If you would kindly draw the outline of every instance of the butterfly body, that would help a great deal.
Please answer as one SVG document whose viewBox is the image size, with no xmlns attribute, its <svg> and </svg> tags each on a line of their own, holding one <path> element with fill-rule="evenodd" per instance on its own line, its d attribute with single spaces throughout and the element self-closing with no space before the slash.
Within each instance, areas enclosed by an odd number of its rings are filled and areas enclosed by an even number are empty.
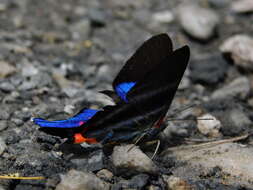
<svg viewBox="0 0 253 190">
<path fill-rule="evenodd" d="M 103 92 L 116 100 L 116 105 L 112 106 L 106 106 L 101 110 L 95 110 L 85 109 L 80 113 L 73 117 L 67 120 L 57 121 L 49 121 L 38 118 L 33 119 L 35 123 L 41 126 L 40 129 L 50 134 L 71 139 L 72 142 L 77 143 L 83 142 L 94 143 L 98 142 L 103 144 L 115 142 L 121 142 L 130 141 L 139 136 L 145 132 L 150 132 L 150 134 L 156 134 L 170 106 L 188 63 L 190 51 L 187 45 L 174 51 L 172 49 L 172 43 L 167 34 L 161 34 L 153 37 L 144 43 L 126 63 L 114 80 L 112 85 L 115 91 L 105 91 Z"/>
</svg>

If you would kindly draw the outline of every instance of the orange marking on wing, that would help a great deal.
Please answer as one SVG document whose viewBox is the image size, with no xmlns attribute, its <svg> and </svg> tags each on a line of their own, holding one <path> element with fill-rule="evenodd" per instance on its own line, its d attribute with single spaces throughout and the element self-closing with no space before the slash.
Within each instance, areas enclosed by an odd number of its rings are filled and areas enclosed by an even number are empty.
<svg viewBox="0 0 253 190">
<path fill-rule="evenodd" d="M 82 137 L 84 136 L 80 133 L 76 133 L 74 136 L 74 144 L 79 144 L 85 142 L 90 144 L 94 144 L 98 143 L 96 139 L 94 138 L 88 138 Z"/>
</svg>

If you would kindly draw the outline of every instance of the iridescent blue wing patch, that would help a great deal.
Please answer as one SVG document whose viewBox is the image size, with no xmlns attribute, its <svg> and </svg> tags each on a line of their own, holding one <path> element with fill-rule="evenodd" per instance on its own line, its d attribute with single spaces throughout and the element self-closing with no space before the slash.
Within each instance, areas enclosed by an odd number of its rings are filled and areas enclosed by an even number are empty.
<svg viewBox="0 0 253 190">
<path fill-rule="evenodd" d="M 79 127 L 86 122 L 96 114 L 99 110 L 89 109 L 84 109 L 79 112 L 79 113 L 72 117 L 68 119 L 64 120 L 60 120 L 50 121 L 40 118 L 35 118 L 34 117 L 33 122 L 41 127 L 59 128 L 72 128 Z"/>
<path fill-rule="evenodd" d="M 123 101 L 128 102 L 127 98 L 127 94 L 132 88 L 133 87 L 135 86 L 136 82 L 125 82 L 118 84 L 115 88 L 115 90 L 117 94 Z"/>
</svg>

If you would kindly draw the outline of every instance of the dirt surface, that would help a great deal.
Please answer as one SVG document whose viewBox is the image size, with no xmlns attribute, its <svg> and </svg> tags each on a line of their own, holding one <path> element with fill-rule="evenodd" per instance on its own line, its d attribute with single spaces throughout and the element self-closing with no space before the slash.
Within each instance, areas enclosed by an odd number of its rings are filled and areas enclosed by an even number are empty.
<svg viewBox="0 0 253 190">
<path fill-rule="evenodd" d="M 222 52 L 219 47 L 229 38 L 237 34 L 247 35 L 252 39 L 253 29 L 253 10 L 244 13 L 232 8 L 232 3 L 240 0 L 155 0 L 110 0 L 106 1 L 92 0 L 42 0 L 0 0 L 0 170 L 0 174 L 18 173 L 23 176 L 45 176 L 45 180 L 0 180 L 0 189 L 8 190 L 77 189 L 98 189 L 104 186 L 108 189 L 192 189 L 202 190 L 207 189 L 253 189 L 252 159 L 252 137 L 225 145 L 202 148 L 198 151 L 183 151 L 175 150 L 164 155 L 160 154 L 169 147 L 203 142 L 230 138 L 252 132 L 253 109 L 252 86 L 252 70 L 253 58 L 249 56 L 245 62 L 235 51 Z M 146 161 L 157 166 L 155 172 L 148 172 L 148 166 L 144 170 L 134 169 L 126 165 L 123 174 L 112 161 L 112 150 L 105 150 L 98 146 L 65 145 L 63 140 L 43 133 L 29 120 L 34 116 L 49 119 L 61 119 L 69 117 L 84 107 L 100 108 L 113 102 L 97 92 L 101 90 L 111 89 L 111 82 L 124 63 L 144 41 L 153 35 L 164 32 L 168 33 L 176 48 L 188 44 L 191 50 L 191 61 L 169 112 L 193 103 L 198 105 L 178 114 L 176 118 L 185 119 L 189 121 L 167 121 L 168 127 L 158 136 L 162 142 L 160 150 L 153 161 Z M 208 113 L 215 117 L 220 122 L 206 124 L 209 131 L 215 128 L 216 133 L 201 133 L 196 118 Z M 73 176 L 88 176 L 81 186 L 72 185 L 71 181 L 76 184 L 78 180 L 71 180 Z M 240 51 L 247 49 L 249 55 L 253 54 L 253 45 L 242 42 Z M 146 155 L 151 156 L 156 146 L 140 148 Z M 189 10 L 196 10 L 190 21 L 184 22 L 185 14 Z M 96 177 L 97 186 L 93 187 L 92 180 Z M 117 149 L 114 149 L 113 155 L 117 156 Z M 236 54 L 231 57 L 231 52 Z"/>
</svg>

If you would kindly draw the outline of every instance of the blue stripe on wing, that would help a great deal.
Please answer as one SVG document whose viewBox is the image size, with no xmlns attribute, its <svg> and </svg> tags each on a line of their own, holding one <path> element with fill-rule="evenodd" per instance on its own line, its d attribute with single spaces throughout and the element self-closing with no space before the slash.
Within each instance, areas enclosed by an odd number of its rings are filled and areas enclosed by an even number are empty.
<svg viewBox="0 0 253 190">
<path fill-rule="evenodd" d="M 115 88 L 115 90 L 117 94 L 123 101 L 128 102 L 127 97 L 126 97 L 128 92 L 130 91 L 132 87 L 135 87 L 133 86 L 137 83 L 135 82 L 126 82 L 118 84 Z"/>
<path fill-rule="evenodd" d="M 96 114 L 99 110 L 89 109 L 84 109 L 74 116 L 68 119 L 64 120 L 49 121 L 44 119 L 39 118 L 35 118 L 34 117 L 33 122 L 41 127 L 45 127 L 60 128 L 73 128 L 81 126 L 83 124 Z"/>
</svg>

